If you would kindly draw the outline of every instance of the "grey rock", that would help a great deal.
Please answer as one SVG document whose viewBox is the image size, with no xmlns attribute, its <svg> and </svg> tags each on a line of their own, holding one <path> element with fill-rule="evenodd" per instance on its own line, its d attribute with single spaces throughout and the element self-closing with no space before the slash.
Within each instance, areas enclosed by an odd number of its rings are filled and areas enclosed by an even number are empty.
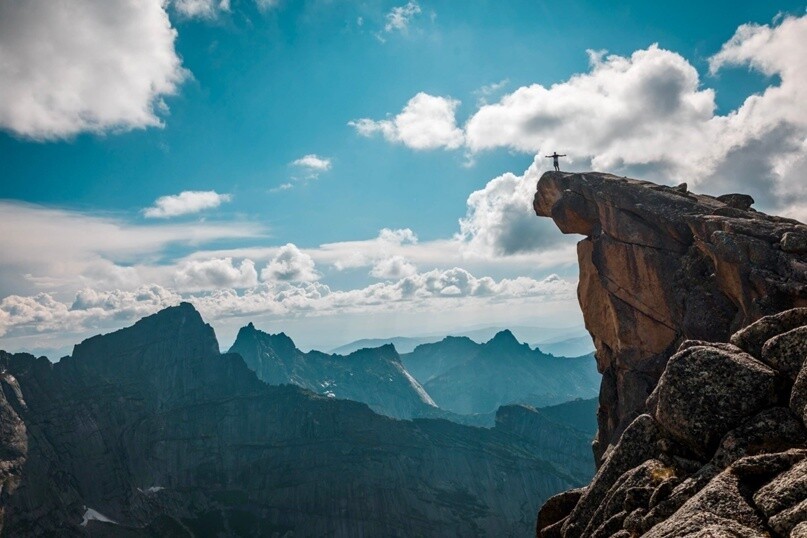
<svg viewBox="0 0 807 538">
<path fill-rule="evenodd" d="M 790 533 L 789 538 L 807 538 L 807 521 L 798 524 L 792 529 Z"/>
<path fill-rule="evenodd" d="M 615 517 L 621 522 L 628 514 L 638 508 L 647 509 L 649 501 L 655 487 L 673 471 L 660 461 L 651 459 L 634 468 L 627 471 L 617 480 L 602 499 L 583 532 L 584 536 L 603 535 L 603 527 L 610 533 L 614 532 Z"/>
<path fill-rule="evenodd" d="M 807 361 L 802 366 L 802 367 L 794 383 L 791 393 L 789 405 L 791 410 L 807 425 Z"/>
<path fill-rule="evenodd" d="M 718 529 L 724 533 L 733 532 L 735 536 L 762 536 L 766 530 L 765 522 L 760 518 L 754 507 L 749 504 L 744 495 L 745 486 L 740 483 L 740 479 L 729 469 L 717 476 L 705 487 L 688 501 L 670 517 L 644 534 L 645 538 L 665 538 L 693 536 L 707 528 Z"/>
<path fill-rule="evenodd" d="M 773 337 L 799 327 L 807 325 L 807 308 L 793 308 L 774 315 L 766 316 L 749 325 L 731 336 L 731 343 L 756 357 L 760 357 L 765 343 Z"/>
<path fill-rule="evenodd" d="M 753 496 L 753 500 L 756 506 L 769 518 L 797 504 L 807 498 L 807 458 L 797 463 L 790 469 L 782 473 L 759 489 Z"/>
<path fill-rule="evenodd" d="M 656 389 L 658 393 L 658 402 L 654 415 L 659 424 L 674 438 L 700 455 L 708 457 L 715 448 L 721 437 L 748 417 L 776 401 L 775 373 L 767 366 L 745 353 L 731 353 L 709 347 L 692 347 L 674 355 L 669 361 Z"/>
<path fill-rule="evenodd" d="M 735 209 L 746 210 L 750 209 L 754 203 L 754 199 L 750 195 L 738 193 L 733 193 L 722 195 L 717 197 L 718 200 Z"/>
<path fill-rule="evenodd" d="M 801 232 L 786 232 L 781 239 L 780 244 L 783 251 L 794 253 L 803 253 L 807 252 L 807 233 Z"/>
<path fill-rule="evenodd" d="M 801 326 L 773 337 L 764 344 L 761 353 L 761 360 L 776 370 L 794 381 L 807 357 L 807 326 Z"/>
<path fill-rule="evenodd" d="M 778 514 L 770 518 L 769 523 L 770 527 L 781 535 L 789 535 L 792 529 L 798 524 L 807 520 L 807 497 L 794 506 L 784 510 Z"/>
<path fill-rule="evenodd" d="M 540 509 L 537 520 L 537 531 L 540 531 L 560 521 L 569 515 L 585 491 L 585 488 L 578 488 L 560 493 L 549 498 Z"/>
<path fill-rule="evenodd" d="M 720 468 L 725 468 L 741 458 L 758 454 L 782 452 L 791 448 L 803 447 L 807 441 L 807 433 L 802 423 L 789 409 L 782 407 L 774 407 L 761 412 L 727 433 L 721 440 L 718 448 L 711 460 L 712 464 Z"/>
<path fill-rule="evenodd" d="M 661 434 L 657 425 L 650 415 L 640 415 L 627 428 L 614 448 L 609 457 L 600 468 L 586 491 L 573 510 L 563 528 L 563 535 L 567 538 L 575 538 L 581 535 L 600 506 L 604 498 L 613 485 L 624 473 L 654 457 L 658 451 L 657 446 Z"/>
</svg>

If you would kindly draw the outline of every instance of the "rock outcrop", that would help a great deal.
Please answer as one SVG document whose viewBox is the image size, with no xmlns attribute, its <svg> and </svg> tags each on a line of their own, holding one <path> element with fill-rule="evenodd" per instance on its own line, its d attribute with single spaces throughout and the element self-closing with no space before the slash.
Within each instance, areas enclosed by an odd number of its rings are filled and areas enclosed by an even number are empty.
<svg viewBox="0 0 807 538">
<path fill-rule="evenodd" d="M 213 330 L 188 303 L 145 318 L 129 328 L 87 340 L 76 347 L 72 356 L 55 363 L 29 355 L 0 352 L 0 437 L 0 536 L 41 536 L 316 536 L 525 535 L 534 527 L 534 506 L 555 492 L 581 485 L 580 473 L 539 458 L 541 447 L 504 429 L 471 428 L 442 420 L 399 421 L 375 414 L 364 404 L 324 397 L 291 385 L 271 386 L 259 380 L 237 354 L 220 354 Z"/>
<path fill-rule="evenodd" d="M 538 537 L 645 537 L 656 538 L 723 536 L 754 537 L 802 537 L 807 517 L 807 319 L 807 250 L 798 247 L 807 227 L 795 221 L 768 216 L 750 209 L 751 201 L 740 194 L 714 198 L 638 181 L 601 174 L 547 173 L 541 178 L 535 200 L 536 213 L 553 217 L 562 231 L 587 235 L 579 245 L 580 275 L 579 296 L 586 323 L 595 340 L 597 362 L 604 375 L 599 406 L 598 471 L 589 486 L 550 499 L 538 513 Z"/>
<path fill-rule="evenodd" d="M 598 366 L 603 375 L 600 393 L 599 431 L 594 454 L 599 459 L 643 409 L 645 400 L 655 387 L 671 355 L 684 340 L 727 342 L 731 334 L 764 316 L 807 305 L 807 226 L 796 221 L 767 215 L 752 209 L 752 198 L 741 194 L 726 195 L 716 198 L 647 182 L 598 173 L 576 174 L 547 171 L 538 182 L 533 208 L 539 216 L 551 217 L 562 232 L 587 236 L 577 244 L 580 270 L 578 293 L 587 328 L 594 338 Z M 793 347 L 792 339 L 802 340 L 803 332 L 791 337 L 783 335 L 768 347 L 799 349 Z M 782 356 L 792 374 L 796 369 L 792 356 Z M 750 349 L 752 355 L 763 360 L 762 350 Z"/>
</svg>

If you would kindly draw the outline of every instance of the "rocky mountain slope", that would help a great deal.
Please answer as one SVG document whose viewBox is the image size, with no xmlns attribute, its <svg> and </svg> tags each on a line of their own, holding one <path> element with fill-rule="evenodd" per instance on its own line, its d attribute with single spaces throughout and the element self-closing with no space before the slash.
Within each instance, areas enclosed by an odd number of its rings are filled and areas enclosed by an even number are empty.
<svg viewBox="0 0 807 538">
<path fill-rule="evenodd" d="M 553 217 L 563 232 L 586 234 L 578 249 L 581 275 L 578 293 L 586 322 L 596 342 L 598 365 L 604 373 L 599 410 L 599 469 L 589 486 L 558 495 L 545 504 L 537 517 L 539 537 L 688 537 L 725 536 L 748 537 L 805 537 L 807 528 L 807 308 L 799 308 L 807 297 L 807 225 L 754 212 L 746 195 L 729 195 L 717 198 L 687 193 L 684 185 L 675 189 L 603 174 L 546 173 L 539 182 L 535 202 L 536 213 Z"/>
<path fill-rule="evenodd" d="M 259 380 L 237 354 L 220 355 L 213 330 L 188 303 L 140 320 L 134 326 L 78 344 L 72 356 L 53 364 L 45 358 L 0 352 L 0 501 L 2 536 L 305 536 L 524 535 L 533 529 L 534 507 L 552 493 L 580 484 L 579 471 L 540 459 L 541 444 L 520 438 L 504 428 L 484 429 L 467 427 L 440 420 L 399 421 L 375 414 L 364 404 L 322 397 L 294 386 L 270 386 Z"/>
<path fill-rule="evenodd" d="M 537 407 L 557 404 L 578 398 L 589 398 L 595 395 L 600 377 L 590 356 L 571 358 L 550 356 L 519 342 L 510 331 L 504 329 L 484 344 L 478 344 L 465 337 L 448 337 L 437 343 L 420 345 L 412 353 L 401 355 L 402 363 L 423 386 L 440 408 L 459 414 L 488 413 L 496 410 L 499 406 L 514 403 L 524 403 Z"/>
<path fill-rule="evenodd" d="M 241 329 L 229 352 L 239 354 L 260 379 L 271 385 L 293 384 L 326 396 L 366 403 L 376 412 L 395 418 L 408 418 L 421 417 L 437 406 L 422 387 L 405 369 L 393 345 L 358 350 L 346 356 L 325 354 L 317 351 L 305 353 L 298 349 L 290 338 L 282 333 L 273 335 L 257 330 L 251 323 Z"/>
<path fill-rule="evenodd" d="M 587 236 L 577 244 L 580 273 L 578 294 L 586 326 L 594 340 L 598 367 L 603 375 L 600 397 L 599 435 L 595 451 L 599 458 L 643 409 L 645 400 L 656 385 L 670 356 L 686 338 L 725 342 L 733 332 L 766 315 L 807 304 L 807 227 L 799 222 L 753 211 L 751 197 L 735 193 L 717 198 L 688 192 L 685 185 L 675 188 L 599 173 L 576 174 L 548 171 L 538 182 L 533 206 L 537 215 L 551 217 L 562 232 Z"/>
</svg>

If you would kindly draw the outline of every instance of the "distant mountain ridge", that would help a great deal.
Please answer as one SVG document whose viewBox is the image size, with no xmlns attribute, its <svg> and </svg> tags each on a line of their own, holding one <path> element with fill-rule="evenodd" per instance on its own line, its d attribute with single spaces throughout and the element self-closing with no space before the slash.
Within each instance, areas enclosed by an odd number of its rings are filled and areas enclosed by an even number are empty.
<svg viewBox="0 0 807 538">
<path fill-rule="evenodd" d="M 286 334 L 282 333 L 272 335 L 257 329 L 251 323 L 241 329 L 229 352 L 240 354 L 249 368 L 256 372 L 259 379 L 272 385 L 293 384 L 329 397 L 352 400 L 368 404 L 374 411 L 395 418 L 411 418 L 423 416 L 427 411 L 427 407 L 438 407 L 416 379 L 406 371 L 395 348 L 389 344 L 376 348 L 361 349 L 346 356 L 327 354 L 318 351 L 302 352 Z"/>
<path fill-rule="evenodd" d="M 466 337 L 448 337 L 439 342 L 419 345 L 413 352 L 401 356 L 402 363 L 423 386 L 440 408 L 459 414 L 489 413 L 506 404 L 523 403 L 538 407 L 558 404 L 578 398 L 591 398 L 597 395 L 600 380 L 594 360 L 590 355 L 576 358 L 553 357 L 518 341 L 510 330 L 503 330 L 486 343 L 479 344 Z"/>
<path fill-rule="evenodd" d="M 512 433 L 530 414 L 491 429 L 466 427 L 443 420 L 398 421 L 375 414 L 364 404 L 324 397 L 294 386 L 271 386 L 259 380 L 238 354 L 219 354 L 215 334 L 191 305 L 184 303 L 148 317 L 127 328 L 87 340 L 75 348 L 73 356 L 54 363 L 25 354 L 0 353 L 0 469 L 3 502 L 0 506 L 0 533 L 9 536 L 152 536 L 429 535 L 531 535 L 535 508 L 552 493 L 581 484 L 585 470 L 540 459 L 541 445 Z M 577 437 L 570 437 L 570 450 L 581 444 Z M 281 337 L 272 343 L 280 347 L 289 343 Z"/>
</svg>

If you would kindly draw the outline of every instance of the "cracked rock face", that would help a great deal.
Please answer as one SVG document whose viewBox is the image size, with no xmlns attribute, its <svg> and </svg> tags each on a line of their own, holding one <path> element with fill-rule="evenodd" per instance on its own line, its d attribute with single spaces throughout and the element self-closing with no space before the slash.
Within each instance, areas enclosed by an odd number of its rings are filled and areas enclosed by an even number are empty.
<svg viewBox="0 0 807 538">
<path fill-rule="evenodd" d="M 647 182 L 598 173 L 576 174 L 549 171 L 539 180 L 533 206 L 537 215 L 551 217 L 562 232 L 587 236 L 578 243 L 580 275 L 578 294 L 586 325 L 595 342 L 598 367 L 603 375 L 600 394 L 599 431 L 594 453 L 598 461 L 632 420 L 643 411 L 645 401 L 655 387 L 669 359 L 684 340 L 727 342 L 731 334 L 764 316 L 807 305 L 807 247 L 803 248 L 807 226 L 796 221 L 753 211 L 750 198 L 735 194 L 716 198 Z M 775 353 L 793 381 L 800 372 L 797 356 L 803 333 L 782 336 L 763 353 L 761 348 L 770 338 L 739 334 L 733 343 L 776 370 L 768 356 Z M 789 320 L 772 321 L 776 336 L 798 327 L 800 323 L 781 331 Z M 757 332 L 767 336 L 772 328 L 759 327 Z"/>
<path fill-rule="evenodd" d="M 678 538 L 699 536 L 798 537 L 807 535 L 807 328 L 805 252 L 798 241 L 807 227 L 795 221 L 768 216 L 750 209 L 751 200 L 736 194 L 715 199 L 649 183 L 600 174 L 547 173 L 540 180 L 534 204 L 537 214 L 552 217 L 562 231 L 587 235 L 579 244 L 580 277 L 579 296 L 586 323 L 597 347 L 597 364 L 603 373 L 596 454 L 602 456 L 597 474 L 572 507 L 551 498 L 552 524 L 538 516 L 538 536 L 573 538 L 591 536 Z"/>
</svg>

